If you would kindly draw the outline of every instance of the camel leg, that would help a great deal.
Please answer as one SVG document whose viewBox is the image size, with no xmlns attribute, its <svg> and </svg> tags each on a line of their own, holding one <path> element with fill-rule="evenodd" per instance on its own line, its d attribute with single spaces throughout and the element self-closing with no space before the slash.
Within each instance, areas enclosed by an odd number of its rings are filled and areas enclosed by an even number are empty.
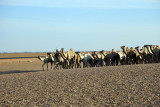
<svg viewBox="0 0 160 107">
<path fill-rule="evenodd" d="M 51 70 L 52 68 L 52 61 L 51 63 Z"/>
<path fill-rule="evenodd" d="M 48 70 L 48 62 L 47 64 L 47 72 Z"/>
<path fill-rule="evenodd" d="M 44 62 L 42 66 L 43 70 L 44 72 L 44 67 L 45 63 Z"/>
<path fill-rule="evenodd" d="M 54 64 L 54 69 L 57 69 L 58 65 L 55 61 Z"/>
<path fill-rule="evenodd" d="M 74 61 L 74 67 L 72 68 L 76 69 L 77 67 L 76 63 Z"/>
</svg>

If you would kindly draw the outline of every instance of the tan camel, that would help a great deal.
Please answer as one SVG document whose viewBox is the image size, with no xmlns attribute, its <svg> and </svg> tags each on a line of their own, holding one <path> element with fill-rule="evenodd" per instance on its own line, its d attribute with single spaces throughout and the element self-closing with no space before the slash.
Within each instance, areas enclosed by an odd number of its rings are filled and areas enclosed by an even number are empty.
<svg viewBox="0 0 160 107">
<path fill-rule="evenodd" d="M 128 46 L 125 50 L 125 46 L 121 46 L 121 48 L 126 56 L 126 64 L 129 64 L 129 60 L 130 56 L 129 55 L 129 51 Z"/>
<path fill-rule="evenodd" d="M 141 51 L 138 45 L 136 48 L 135 46 L 135 48 L 139 54 L 143 54 L 144 52 L 142 48 Z"/>
<path fill-rule="evenodd" d="M 121 46 L 121 48 L 126 55 L 128 55 L 126 54 L 130 51 L 129 50 L 127 47 L 125 50 L 125 46 Z"/>
<path fill-rule="evenodd" d="M 138 51 L 137 53 L 137 51 L 132 48 L 134 47 L 131 47 L 130 50 L 131 53 L 134 52 L 132 53 L 136 55 L 136 62 L 135 63 L 137 64 L 141 62 L 142 58 L 139 53 Z"/>
<path fill-rule="evenodd" d="M 139 48 L 139 46 L 135 47 L 135 49 L 136 49 L 140 56 L 140 63 L 144 64 L 146 59 L 145 51 L 144 50 Z"/>
<path fill-rule="evenodd" d="M 74 52 L 72 48 L 67 52 L 65 54 L 64 49 L 63 47 L 61 53 L 61 54 L 66 61 L 68 68 L 79 68 L 80 66 L 80 59 L 79 55 Z"/>
</svg>

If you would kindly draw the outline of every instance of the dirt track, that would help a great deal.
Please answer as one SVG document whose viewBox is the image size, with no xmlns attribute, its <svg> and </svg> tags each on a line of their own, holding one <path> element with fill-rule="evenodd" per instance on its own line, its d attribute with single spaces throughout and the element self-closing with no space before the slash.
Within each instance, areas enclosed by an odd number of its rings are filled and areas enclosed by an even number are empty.
<svg viewBox="0 0 160 107">
<path fill-rule="evenodd" d="M 3 62 L 0 62 L 0 106 L 4 106 L 8 105 L 17 107 L 18 106 L 70 106 L 68 105 L 77 106 L 105 106 L 109 105 L 116 106 L 153 106 L 158 107 L 160 104 L 160 64 L 131 65 L 125 66 L 112 67 L 94 68 L 82 69 L 70 70 L 42 71 L 41 65 L 43 63 L 37 60 L 27 61 Z"/>
</svg>

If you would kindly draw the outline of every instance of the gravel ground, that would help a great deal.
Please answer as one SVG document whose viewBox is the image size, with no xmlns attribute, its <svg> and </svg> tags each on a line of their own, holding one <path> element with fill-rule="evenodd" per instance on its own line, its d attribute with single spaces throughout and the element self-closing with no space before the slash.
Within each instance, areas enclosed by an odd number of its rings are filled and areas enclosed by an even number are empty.
<svg viewBox="0 0 160 107">
<path fill-rule="evenodd" d="M 29 66 L 21 67 L 24 69 L 17 71 L 18 67 L 14 70 L 0 71 L 0 106 L 4 107 L 5 106 L 12 106 L 16 107 L 23 106 L 43 106 L 47 107 L 52 106 L 136 106 L 140 107 L 149 106 L 153 106 L 157 107 L 160 106 L 160 64 L 147 64 L 143 65 L 133 65 L 96 68 L 76 69 L 65 70 L 45 71 L 41 71 L 40 68 L 37 70 L 29 68 L 27 69 Z M 34 64 L 32 62 L 32 68 L 34 68 Z"/>
</svg>

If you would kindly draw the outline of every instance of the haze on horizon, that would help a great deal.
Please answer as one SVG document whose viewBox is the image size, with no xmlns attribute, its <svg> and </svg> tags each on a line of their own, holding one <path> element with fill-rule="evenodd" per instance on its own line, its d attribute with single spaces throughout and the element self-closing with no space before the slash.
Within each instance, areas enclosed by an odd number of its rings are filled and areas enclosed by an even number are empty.
<svg viewBox="0 0 160 107">
<path fill-rule="evenodd" d="M 120 46 L 124 45 L 128 47 L 142 46 L 148 44 L 160 45 L 160 0 L 95 0 L 46 0 L 1 0 L 0 3 L 0 52 L 51 52 L 57 49 L 65 48 L 65 52 L 71 48 L 76 51 L 97 51 L 104 50 L 109 51 L 112 49 L 121 50 Z"/>
</svg>

